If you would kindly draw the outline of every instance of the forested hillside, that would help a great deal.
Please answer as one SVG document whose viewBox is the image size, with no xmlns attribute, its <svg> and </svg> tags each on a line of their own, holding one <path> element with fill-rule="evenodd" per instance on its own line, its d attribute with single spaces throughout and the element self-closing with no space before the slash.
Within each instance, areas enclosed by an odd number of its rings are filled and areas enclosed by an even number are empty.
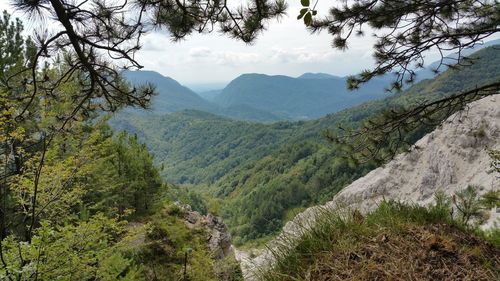
<svg viewBox="0 0 500 281">
<path fill-rule="evenodd" d="M 124 113 L 117 113 L 126 115 L 133 112 L 138 114 L 159 113 L 176 112 L 184 110 L 199 110 L 233 118 L 243 120 L 266 121 L 275 121 L 287 119 L 287 116 L 274 114 L 265 110 L 245 105 L 238 105 L 226 107 L 222 107 L 203 98 L 188 88 L 180 84 L 172 78 L 163 76 L 157 72 L 151 71 L 124 71 L 123 74 L 127 81 L 133 86 L 150 85 L 154 87 L 156 91 L 156 95 L 152 99 L 152 106 L 148 110 L 127 108 Z"/>
<path fill-rule="evenodd" d="M 500 192 L 496 181 L 500 166 L 499 128 L 500 44 L 477 50 L 478 45 L 498 36 L 500 17 L 498 1 L 425 1 L 410 5 L 405 1 L 346 1 L 341 5 L 301 0 L 294 4 L 281 0 L 212 1 L 1 0 L 0 33 L 0 281 L 203 281 L 444 279 L 498 280 L 500 275 Z M 308 33 L 327 33 L 329 44 L 320 47 L 325 38 L 303 38 L 296 21 L 303 22 Z M 170 77 L 141 69 L 157 69 L 189 82 L 196 91 L 210 91 L 200 95 Z M 438 56 L 446 72 L 427 72 L 428 58 Z M 345 77 L 307 71 L 357 72 Z M 330 49 L 354 51 L 346 59 Z M 221 41 L 215 33 L 240 42 Z M 275 20 L 285 25 L 273 29 Z M 427 207 L 407 204 L 412 200 Z M 181 46 L 172 43 L 190 39 Z M 263 72 L 287 75 L 254 74 Z"/>
<path fill-rule="evenodd" d="M 499 80 L 500 57 L 498 48 L 489 48 L 480 51 L 476 54 L 479 59 L 471 66 L 458 70 L 448 70 L 434 79 L 420 82 L 407 91 L 385 99 L 368 103 L 326 116 L 317 120 L 296 122 L 281 122 L 269 125 L 236 121 L 194 111 L 148 117 L 130 116 L 113 121 L 114 126 L 138 133 L 140 139 L 146 142 L 164 168 L 162 175 L 167 179 L 177 183 L 210 185 L 209 192 L 202 188 L 203 193 L 215 198 L 214 204 L 222 202 L 221 212 L 230 224 L 232 232 L 239 242 L 255 239 L 275 232 L 295 210 L 328 199 L 348 183 L 361 176 L 374 167 L 374 163 L 353 168 L 342 158 L 339 151 L 324 139 L 322 133 L 327 129 L 336 130 L 338 124 L 348 127 L 356 127 L 366 118 L 389 108 L 397 108 L 473 88 L 484 83 Z M 432 128 L 421 128 L 407 138 L 414 141 Z"/>
<path fill-rule="evenodd" d="M 196 184 L 201 183 L 213 183 L 233 168 L 253 160 L 258 160 L 272 151 L 277 149 L 283 142 L 284 137 L 293 135 L 299 125 L 291 123 L 280 123 L 269 125 L 235 120 L 199 111 L 190 110 L 172 114 L 159 115 L 150 114 L 143 117 L 139 115 L 119 116 L 111 121 L 114 127 L 137 133 L 140 139 L 146 140 L 149 147 L 154 151 L 157 161 L 163 165 L 162 175 L 171 182 Z"/>
<path fill-rule="evenodd" d="M 346 78 L 337 77 L 326 74 L 316 74 L 308 73 L 296 78 L 285 76 L 271 76 L 260 74 L 246 74 L 234 79 L 225 89 L 198 94 L 174 80 L 153 71 L 124 71 L 123 74 L 129 83 L 136 86 L 149 84 L 155 87 L 157 95 L 153 97 L 150 112 L 157 113 L 177 112 L 184 110 L 199 110 L 240 120 L 246 120 L 264 122 L 311 119 L 355 105 L 368 101 L 382 98 L 389 95 L 383 91 L 389 84 L 389 78 L 379 78 L 363 86 L 360 90 L 350 93 L 345 88 Z M 146 111 L 127 109 L 127 112 L 146 113 Z M 205 100 L 199 95 L 205 95 Z"/>
<path fill-rule="evenodd" d="M 79 80 L 81 73 L 75 77 L 65 76 L 66 71 L 74 71 L 67 61 L 55 59 L 38 72 L 19 71 L 33 58 L 29 56 L 33 41 L 22 37 L 23 29 L 20 21 L 13 21 L 5 11 L 0 20 L 0 54 L 8 53 L 9 57 L 0 56 L 0 276 L 0 280 L 100 280 L 104 281 L 127 280 L 178 280 L 182 278 L 192 280 L 241 280 L 241 272 L 231 253 L 218 254 L 219 242 L 231 242 L 212 239 L 214 228 L 220 233 L 225 227 L 213 216 L 202 219 L 200 215 L 189 212 L 189 208 L 174 202 L 182 193 L 163 181 L 145 144 L 139 142 L 136 136 L 114 131 L 107 123 L 108 117 L 101 112 L 106 106 L 105 98 L 95 96 L 87 97 L 95 91 L 86 91 L 82 102 L 81 90 L 87 80 Z M 194 215 L 199 221 L 211 219 L 208 223 L 186 224 L 186 217 Z M 127 104 L 121 99 L 106 105 L 121 108 Z M 28 78 L 39 81 L 38 88 L 26 85 Z M 52 81 L 58 81 L 55 88 Z"/>
<path fill-rule="evenodd" d="M 173 79 L 162 75 L 153 71 L 124 71 L 123 74 L 127 81 L 134 85 L 139 85 L 147 83 L 154 85 L 157 92 L 157 95 L 153 99 L 151 110 L 158 113 L 173 112 L 186 109 L 195 109 L 209 111 L 215 110 L 215 106 L 203 99 L 191 90 L 188 88 L 183 86 Z"/>
<path fill-rule="evenodd" d="M 350 93 L 345 87 L 346 79 L 329 75 L 315 74 L 310 74 L 296 78 L 285 76 L 270 76 L 262 74 L 244 74 L 230 82 L 227 87 L 223 89 L 221 93 L 214 98 L 214 102 L 223 107 L 227 107 L 239 105 L 244 105 L 265 110 L 278 115 L 287 116 L 291 119 L 308 119 L 317 118 L 329 113 L 335 112 L 368 101 L 383 98 L 389 95 L 383 91 L 389 84 L 389 79 L 377 79 L 365 85 L 358 90 Z"/>
</svg>

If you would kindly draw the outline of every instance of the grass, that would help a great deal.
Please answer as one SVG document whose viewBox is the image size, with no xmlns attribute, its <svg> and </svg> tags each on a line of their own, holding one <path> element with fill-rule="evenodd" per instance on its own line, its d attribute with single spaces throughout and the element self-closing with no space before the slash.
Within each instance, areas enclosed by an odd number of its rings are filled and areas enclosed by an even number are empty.
<svg viewBox="0 0 500 281">
<path fill-rule="evenodd" d="M 276 261 L 273 267 L 261 273 L 261 279 L 269 281 L 286 280 L 312 280 L 316 281 L 329 280 L 500 280 L 500 231 L 492 231 L 485 233 L 476 228 L 469 227 L 456 221 L 451 218 L 449 206 L 441 204 L 429 207 L 392 202 L 382 202 L 376 210 L 364 216 L 357 211 L 327 211 L 319 216 L 314 226 L 295 242 L 293 248 L 282 247 L 274 250 Z"/>
</svg>

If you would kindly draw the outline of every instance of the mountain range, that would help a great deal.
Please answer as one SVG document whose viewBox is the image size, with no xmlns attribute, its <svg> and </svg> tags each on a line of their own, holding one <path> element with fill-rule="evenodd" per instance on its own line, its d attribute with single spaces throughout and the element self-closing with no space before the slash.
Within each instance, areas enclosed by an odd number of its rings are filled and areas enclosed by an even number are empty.
<svg viewBox="0 0 500 281">
<path fill-rule="evenodd" d="M 114 127 L 137 134 L 140 141 L 144 142 L 154 154 L 157 162 L 163 166 L 162 176 L 170 182 L 185 185 L 197 185 L 190 190 L 197 190 L 206 195 L 212 207 L 223 215 L 237 244 L 265 237 L 275 232 L 298 211 L 312 204 L 325 202 L 345 186 L 377 166 L 370 164 L 353 168 L 342 157 L 341 152 L 321 135 L 326 129 L 336 131 L 338 123 L 348 128 L 356 128 L 369 117 L 393 108 L 399 108 L 430 101 L 499 80 L 500 57 L 498 48 L 491 47 L 477 52 L 477 62 L 469 67 L 449 69 L 431 80 L 422 81 L 403 92 L 327 115 L 319 119 L 293 122 L 284 121 L 265 124 L 232 119 L 197 110 L 186 110 L 174 113 L 141 115 L 133 114 L 118 116 L 111 122 Z M 415 141 L 431 130 L 432 125 L 409 135 L 408 140 Z"/>
<path fill-rule="evenodd" d="M 280 75 L 272 76 L 261 74 L 243 74 L 229 83 L 218 96 L 213 99 L 216 104 L 223 107 L 229 107 L 239 105 L 244 105 L 264 110 L 280 116 L 285 116 L 295 120 L 300 119 L 306 120 L 316 118 L 369 101 L 389 96 L 384 90 L 389 84 L 389 79 L 379 79 L 369 82 L 360 89 L 352 92 L 346 89 L 346 78 L 338 77 L 325 74 L 314 74 L 308 73 L 296 78 Z"/>
<path fill-rule="evenodd" d="M 242 120 L 260 121 L 303 120 L 317 118 L 364 102 L 383 98 L 389 95 L 383 90 L 389 83 L 388 79 L 376 79 L 366 84 L 359 90 L 351 92 L 346 89 L 346 78 L 320 73 L 307 73 L 297 78 L 280 75 L 273 76 L 261 74 L 244 74 L 231 81 L 223 90 L 214 90 L 198 94 L 173 79 L 152 71 L 124 71 L 124 77 L 133 85 L 150 83 L 156 87 L 158 95 L 153 98 L 151 112 L 158 113 L 176 112 L 184 110 L 199 110 L 219 115 Z"/>
<path fill-rule="evenodd" d="M 323 73 L 306 73 L 296 78 L 282 75 L 244 74 L 234 79 L 222 89 L 207 90 L 207 87 L 193 86 L 200 90 L 198 93 L 170 78 L 153 71 L 124 71 L 124 77 L 133 85 L 149 83 L 156 86 L 158 95 L 153 100 L 152 112 L 157 113 L 177 112 L 188 109 L 205 111 L 214 114 L 241 120 L 259 121 L 264 122 L 286 120 L 307 120 L 321 117 L 325 115 L 369 101 L 385 98 L 390 95 L 384 90 L 392 83 L 393 76 L 389 74 L 382 77 L 378 77 L 363 85 L 357 90 L 349 92 L 346 88 L 346 78 Z M 439 66 L 440 62 L 438 61 L 417 72 L 416 82 L 434 78 L 437 74 L 432 70 Z M 464 55 L 469 55 L 477 50 L 500 43 L 500 40 L 494 40 L 464 51 Z M 451 55 L 445 58 L 444 62 L 452 63 L 455 56 Z M 443 66 L 440 70 L 444 71 L 447 67 Z"/>
</svg>

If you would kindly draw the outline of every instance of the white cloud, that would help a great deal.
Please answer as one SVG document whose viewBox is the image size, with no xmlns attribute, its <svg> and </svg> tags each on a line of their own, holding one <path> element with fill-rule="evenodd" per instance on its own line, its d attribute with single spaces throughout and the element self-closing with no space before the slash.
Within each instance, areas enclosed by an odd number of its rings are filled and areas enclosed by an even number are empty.
<svg viewBox="0 0 500 281">
<path fill-rule="evenodd" d="M 296 76 L 304 72 L 326 72 L 341 75 L 345 75 L 366 67 L 370 62 L 371 58 L 364 58 L 360 54 L 344 53 L 331 49 L 330 44 L 331 39 L 328 34 L 310 35 L 301 21 L 296 20 L 296 15 L 300 9 L 300 2 L 291 4 L 288 15 L 279 21 L 271 21 L 266 31 L 258 37 L 255 43 L 251 45 L 229 38 L 216 32 L 209 34 L 194 34 L 186 39 L 179 42 L 173 42 L 166 31 L 156 31 L 147 35 L 142 38 L 142 48 L 136 55 L 137 60 L 147 69 L 151 69 L 172 77 L 184 83 L 220 81 L 228 81 L 244 73 L 253 72 L 260 73 L 289 75 Z M 368 44 L 356 44 L 365 51 Z M 349 56 L 356 59 L 342 60 L 342 56 Z M 0 0 L 0 8 L 6 8 L 4 1 Z M 328 11 L 320 6 L 318 10 Z M 320 4 L 326 7 L 328 3 Z"/>
<path fill-rule="evenodd" d="M 337 57 L 341 56 L 341 54 L 336 52 L 333 50 L 315 50 L 311 48 L 297 48 L 285 49 L 281 47 L 274 47 L 271 51 L 271 59 L 278 63 L 326 63 L 331 61 Z"/>
<path fill-rule="evenodd" d="M 196 47 L 189 49 L 188 54 L 190 57 L 197 58 L 202 58 L 209 57 L 213 54 L 210 48 L 201 46 L 202 47 Z"/>
<path fill-rule="evenodd" d="M 216 51 L 212 51 L 210 47 L 200 46 L 189 49 L 188 54 L 187 62 L 192 63 L 209 63 L 226 66 L 236 66 L 244 64 L 261 62 L 261 57 L 259 54 L 246 52 Z"/>
<path fill-rule="evenodd" d="M 194 34 L 179 42 L 173 42 L 166 31 L 156 31 L 145 36 L 141 42 L 143 47 L 136 55 L 137 60 L 147 69 L 154 70 L 178 80 L 183 83 L 198 83 L 228 81 L 244 73 L 252 72 L 256 73 L 279 74 L 297 76 L 305 72 L 324 72 L 336 75 L 346 75 L 353 74 L 373 66 L 372 47 L 375 39 L 369 35 L 371 31 L 367 29 L 367 36 L 350 40 L 348 50 L 344 52 L 331 48 L 331 36 L 325 32 L 312 36 L 306 29 L 302 21 L 295 19 L 301 7 L 299 1 L 291 1 L 287 16 L 278 21 L 271 21 L 268 26 L 268 30 L 259 36 L 254 44 L 248 45 L 240 41 L 235 40 L 216 32 L 209 34 Z M 319 14 L 325 14 L 330 6 L 342 2 L 320 1 L 318 5 Z M 5 0 L 0 0 L 0 9 L 9 8 Z M 434 58 L 431 53 L 428 58 Z"/>
<path fill-rule="evenodd" d="M 162 51 L 166 48 L 164 47 L 172 44 L 172 42 L 166 35 L 157 33 L 153 33 L 146 35 L 142 40 L 142 47 L 141 51 L 144 52 L 153 52 Z"/>
</svg>

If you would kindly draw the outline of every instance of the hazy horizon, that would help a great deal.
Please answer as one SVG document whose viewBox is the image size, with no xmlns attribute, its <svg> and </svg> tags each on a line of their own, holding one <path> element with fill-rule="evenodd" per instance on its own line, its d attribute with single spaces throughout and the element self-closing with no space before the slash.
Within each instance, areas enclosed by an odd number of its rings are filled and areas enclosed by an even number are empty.
<svg viewBox="0 0 500 281">
<path fill-rule="evenodd" d="M 142 41 L 143 48 L 137 52 L 136 57 L 146 70 L 153 70 L 178 81 L 182 84 L 194 86 L 199 85 L 223 85 L 244 73 L 259 73 L 271 75 L 285 75 L 295 77 L 307 72 L 318 73 L 325 73 L 337 76 L 345 76 L 357 73 L 374 65 L 372 54 L 373 37 L 368 35 L 364 37 L 353 37 L 349 44 L 349 49 L 344 52 L 331 47 L 332 37 L 325 32 L 312 35 L 306 29 L 302 21 L 297 20 L 296 16 L 301 8 L 299 1 L 291 1 L 289 5 L 288 14 L 279 21 L 270 21 L 267 30 L 258 37 L 255 43 L 249 45 L 237 40 L 231 39 L 216 32 L 208 34 L 193 34 L 186 39 L 176 43 L 172 42 L 167 32 L 163 30 L 153 32 L 146 35 Z M 20 17 L 25 24 L 25 29 L 29 30 L 32 24 L 24 18 L 22 13 L 14 11 L 8 3 L 2 2 L 0 6 L 1 10 L 7 9 L 14 17 Z M 438 52 L 429 52 L 426 56 L 426 65 L 440 58 Z M 318 5 L 319 15 L 324 14 L 333 3 L 321 2 Z M 487 39 L 492 40 L 500 36 L 494 36 Z M 208 89 L 217 89 L 212 86 Z"/>
</svg>

